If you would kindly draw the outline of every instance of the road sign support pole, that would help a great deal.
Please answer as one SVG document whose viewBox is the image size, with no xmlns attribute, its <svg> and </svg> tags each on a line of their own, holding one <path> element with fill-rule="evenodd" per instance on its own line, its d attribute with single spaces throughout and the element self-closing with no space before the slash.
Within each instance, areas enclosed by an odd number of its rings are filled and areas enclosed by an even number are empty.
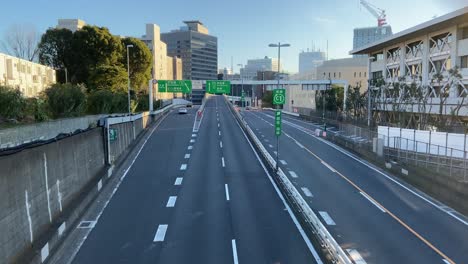
<svg viewBox="0 0 468 264">
<path fill-rule="evenodd" d="M 276 172 L 278 172 L 279 164 L 278 166 L 279 158 L 279 135 L 276 135 L 276 144 L 277 142 L 276 147 Z M 279 109 L 279 105 L 277 105 L 276 108 L 277 110 L 275 111 L 281 111 L 277 109 Z"/>
</svg>

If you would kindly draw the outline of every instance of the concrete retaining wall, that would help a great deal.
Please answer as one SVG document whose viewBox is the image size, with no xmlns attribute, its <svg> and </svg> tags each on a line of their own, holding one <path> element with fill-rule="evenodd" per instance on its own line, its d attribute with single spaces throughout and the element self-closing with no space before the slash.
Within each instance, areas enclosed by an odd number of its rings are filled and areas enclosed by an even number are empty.
<svg viewBox="0 0 468 264">
<path fill-rule="evenodd" d="M 84 132 L 46 144 L 24 149 L 18 152 L 0 157 L 0 263 L 23 263 L 27 262 L 40 263 L 44 261 L 59 243 L 74 221 L 78 219 L 87 207 L 95 198 L 112 173 L 113 166 L 107 167 L 119 159 L 124 161 L 125 155 L 139 137 L 151 123 L 161 118 L 169 112 L 172 106 L 151 113 L 147 112 L 137 115 L 106 118 L 106 126 L 94 128 Z M 70 133 L 80 128 L 85 130 L 89 125 L 88 121 L 96 122 L 101 116 L 80 118 L 83 127 L 69 125 Z M 117 130 L 117 137 L 115 141 L 108 142 L 108 127 Z M 57 130 L 62 133 L 67 132 L 65 128 Z M 93 188 L 96 183 L 98 188 Z M 68 124 L 76 124 L 72 121 Z M 52 138 L 52 133 L 48 134 Z"/>
<path fill-rule="evenodd" d="M 15 261 L 19 256 L 32 247 L 44 232 L 50 227 L 53 222 L 69 204 L 72 199 L 79 193 L 81 189 L 105 167 L 105 155 L 103 141 L 103 128 L 97 128 L 44 145 L 29 149 L 7 156 L 0 156 L 0 259 L 2 263 L 9 263 Z"/>
</svg>

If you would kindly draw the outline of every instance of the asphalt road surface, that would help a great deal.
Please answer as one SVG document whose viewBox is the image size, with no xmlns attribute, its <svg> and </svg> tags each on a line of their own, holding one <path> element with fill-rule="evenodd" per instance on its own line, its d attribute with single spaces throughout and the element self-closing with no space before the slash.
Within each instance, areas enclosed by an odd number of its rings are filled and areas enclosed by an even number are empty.
<svg viewBox="0 0 468 264">
<path fill-rule="evenodd" d="M 279 152 L 280 166 L 320 218 L 343 249 L 347 250 L 356 262 L 363 260 L 367 263 L 468 263 L 468 224 L 465 219 L 436 201 L 393 178 L 372 168 L 343 150 L 312 135 L 316 125 L 283 114 L 283 133 L 280 137 Z M 274 133 L 274 119 L 272 111 L 242 111 L 242 116 L 274 158 L 276 154 L 276 137 Z"/>
<path fill-rule="evenodd" d="M 149 139 L 94 227 L 77 253 L 73 263 L 275 263 L 321 263 L 310 242 L 300 230 L 295 219 L 257 158 L 222 97 L 216 96 L 208 99 L 199 132 L 192 132 L 195 109 L 190 109 L 188 115 L 179 115 L 175 110 L 162 122 Z"/>
</svg>

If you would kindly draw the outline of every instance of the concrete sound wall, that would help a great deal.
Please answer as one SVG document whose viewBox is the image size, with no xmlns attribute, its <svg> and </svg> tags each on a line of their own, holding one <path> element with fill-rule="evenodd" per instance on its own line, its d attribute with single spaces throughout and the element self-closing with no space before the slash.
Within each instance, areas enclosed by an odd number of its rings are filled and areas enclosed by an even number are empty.
<svg viewBox="0 0 468 264">
<path fill-rule="evenodd" d="M 69 204 L 72 199 L 77 196 L 84 186 L 100 173 L 105 167 L 105 151 L 103 137 L 103 128 L 96 128 L 47 144 L 28 149 L 6 156 L 0 156 L 0 263 L 9 263 L 14 261 L 22 254 L 33 246 L 44 232 L 46 232 L 53 222 Z"/>
</svg>

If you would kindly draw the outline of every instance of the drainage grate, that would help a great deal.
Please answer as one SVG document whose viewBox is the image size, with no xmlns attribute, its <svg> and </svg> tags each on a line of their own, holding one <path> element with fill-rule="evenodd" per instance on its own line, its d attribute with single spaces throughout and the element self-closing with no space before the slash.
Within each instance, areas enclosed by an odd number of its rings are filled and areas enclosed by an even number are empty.
<svg viewBox="0 0 468 264">
<path fill-rule="evenodd" d="M 85 229 L 90 228 L 94 228 L 94 227 L 96 223 L 96 221 L 82 221 L 77 227 L 77 228 L 81 228 Z"/>
</svg>

